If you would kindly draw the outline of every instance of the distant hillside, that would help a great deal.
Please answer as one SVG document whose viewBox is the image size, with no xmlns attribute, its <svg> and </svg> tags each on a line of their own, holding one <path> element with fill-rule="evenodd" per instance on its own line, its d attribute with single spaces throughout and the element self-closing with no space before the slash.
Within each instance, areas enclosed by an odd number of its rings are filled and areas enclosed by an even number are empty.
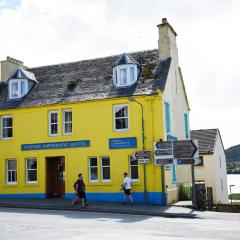
<svg viewBox="0 0 240 240">
<path fill-rule="evenodd" d="M 225 149 L 226 154 L 226 158 L 227 162 L 232 161 L 236 161 L 240 162 L 240 143 L 239 145 L 233 146 L 229 148 L 226 151 Z"/>
<path fill-rule="evenodd" d="M 229 149 L 225 150 L 226 154 L 227 168 L 227 173 L 230 174 L 240 174 L 240 145 L 235 145 L 237 146 L 230 147 Z"/>
</svg>

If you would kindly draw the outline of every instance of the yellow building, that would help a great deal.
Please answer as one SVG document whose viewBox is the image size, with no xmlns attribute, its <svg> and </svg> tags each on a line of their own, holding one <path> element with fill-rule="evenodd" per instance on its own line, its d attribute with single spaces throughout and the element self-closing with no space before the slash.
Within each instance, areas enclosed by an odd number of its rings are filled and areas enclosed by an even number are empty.
<svg viewBox="0 0 240 240">
<path fill-rule="evenodd" d="M 135 202 L 142 202 L 146 201 L 151 204 L 165 204 L 167 200 L 167 191 L 177 189 L 176 170 L 173 165 L 171 174 L 163 167 L 155 165 L 152 157 L 149 163 L 142 164 L 132 157 L 134 152 L 145 150 L 153 151 L 154 142 L 174 137 L 185 139 L 189 133 L 188 126 L 188 113 L 189 109 L 182 77 L 177 58 L 176 33 L 164 18 L 162 24 L 158 25 L 159 33 L 159 48 L 155 50 L 144 51 L 70 63 L 32 68 L 25 68 L 22 62 L 9 58 L 2 62 L 1 76 L 9 76 L 1 79 L 0 86 L 0 119 L 1 123 L 0 140 L 0 197 L 24 197 L 29 198 L 64 197 L 68 199 L 73 198 L 74 192 L 73 185 L 79 172 L 83 174 L 87 190 L 87 200 L 92 201 L 107 201 L 118 202 L 122 201 L 122 193 L 120 187 L 123 180 L 123 172 L 128 172 L 132 180 L 132 191 Z M 177 194 L 170 196 L 176 201 Z"/>
</svg>

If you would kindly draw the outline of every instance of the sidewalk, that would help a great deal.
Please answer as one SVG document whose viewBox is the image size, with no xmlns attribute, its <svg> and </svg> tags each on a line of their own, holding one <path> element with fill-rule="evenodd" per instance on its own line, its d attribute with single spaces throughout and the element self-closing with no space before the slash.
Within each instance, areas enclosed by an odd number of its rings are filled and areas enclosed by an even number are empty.
<svg viewBox="0 0 240 240">
<path fill-rule="evenodd" d="M 92 202 L 88 202 L 88 206 L 86 208 L 82 208 L 78 205 L 73 207 L 71 205 L 71 200 L 61 199 L 5 199 L 1 198 L 0 201 L 0 207 L 15 208 L 43 209 L 52 210 L 78 211 L 87 212 L 100 212 L 105 213 L 128 214 L 138 215 L 153 216 L 159 216 L 173 218 L 178 218 L 176 217 L 185 218 L 194 218 L 198 217 L 198 213 L 191 209 L 182 207 L 174 206 L 164 206 L 152 205 L 134 204 L 133 206 L 129 205 L 123 205 L 120 203 L 114 203 Z"/>
</svg>

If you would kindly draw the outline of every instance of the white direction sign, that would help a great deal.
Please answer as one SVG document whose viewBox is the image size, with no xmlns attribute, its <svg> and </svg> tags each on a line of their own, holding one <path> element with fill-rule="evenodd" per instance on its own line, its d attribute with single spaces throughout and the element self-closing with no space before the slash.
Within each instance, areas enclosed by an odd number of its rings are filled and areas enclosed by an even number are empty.
<svg viewBox="0 0 240 240">
<path fill-rule="evenodd" d="M 154 142 L 154 159 L 155 165 L 165 165 L 172 164 L 173 162 L 173 143 L 171 142 Z"/>
</svg>

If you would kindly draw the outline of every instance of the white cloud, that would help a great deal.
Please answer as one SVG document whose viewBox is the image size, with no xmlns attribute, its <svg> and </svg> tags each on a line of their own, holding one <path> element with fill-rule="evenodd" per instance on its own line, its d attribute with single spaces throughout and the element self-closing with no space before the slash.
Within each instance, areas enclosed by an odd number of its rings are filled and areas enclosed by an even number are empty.
<svg viewBox="0 0 240 240">
<path fill-rule="evenodd" d="M 238 63 L 240 35 L 238 30 L 240 19 L 240 3 L 236 0 L 194 0 L 184 0 L 180 1 L 174 0 L 165 1 L 153 0 L 124 0 L 120 1 L 102 0 L 43 0 L 39 1 L 21 0 L 21 6 L 16 9 L 10 9 L 2 8 L 0 12 L 0 26 L 1 34 L 0 59 L 4 59 L 8 55 L 24 61 L 27 66 L 35 66 L 59 63 L 110 55 L 118 53 L 157 48 L 158 34 L 156 25 L 161 22 L 161 17 L 166 17 L 173 26 L 178 34 L 179 57 L 191 108 L 191 127 L 195 129 L 204 128 L 220 128 L 225 146 L 226 147 L 239 143 L 237 132 L 240 132 L 239 113 L 240 96 L 238 92 L 240 88 L 240 76 Z M 5 5 L 5 0 L 0 0 L 0 7 Z"/>
</svg>

